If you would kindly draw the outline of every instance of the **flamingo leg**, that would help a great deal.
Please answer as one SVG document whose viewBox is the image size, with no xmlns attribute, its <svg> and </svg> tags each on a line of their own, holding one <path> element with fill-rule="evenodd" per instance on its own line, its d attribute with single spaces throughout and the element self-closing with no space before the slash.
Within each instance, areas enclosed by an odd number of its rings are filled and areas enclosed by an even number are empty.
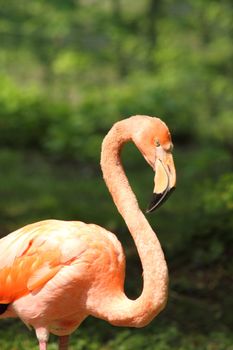
<svg viewBox="0 0 233 350">
<path fill-rule="evenodd" d="M 59 339 L 59 350 L 68 350 L 69 339 L 69 335 L 65 335 L 67 336 L 60 336 Z"/>
<path fill-rule="evenodd" d="M 39 350 L 47 350 L 47 344 L 49 336 L 49 334 L 48 330 L 44 327 L 38 327 L 35 329 L 37 338 L 39 342 Z"/>
<path fill-rule="evenodd" d="M 47 348 L 47 342 L 43 341 L 39 341 L 39 350 L 46 350 Z"/>
</svg>

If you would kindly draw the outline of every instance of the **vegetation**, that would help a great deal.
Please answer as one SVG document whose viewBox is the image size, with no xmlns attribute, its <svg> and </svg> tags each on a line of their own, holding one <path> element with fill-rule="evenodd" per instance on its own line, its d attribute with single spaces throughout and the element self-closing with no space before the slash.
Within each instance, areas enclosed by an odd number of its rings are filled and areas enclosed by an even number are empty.
<svg viewBox="0 0 233 350">
<path fill-rule="evenodd" d="M 155 350 L 232 350 L 232 287 L 231 283 L 232 268 L 230 264 L 233 224 L 233 139 L 232 96 L 233 50 L 231 41 L 232 25 L 232 5 L 230 0 L 124 0 L 57 0 L 45 1 L 41 0 L 8 2 L 0 0 L 0 183 L 0 231 L 2 236 L 25 224 L 51 217 L 59 219 L 95 222 L 117 233 L 125 248 L 128 260 L 126 288 L 129 296 L 134 297 L 141 293 L 140 264 L 124 223 L 117 213 L 104 185 L 98 163 L 102 138 L 115 121 L 134 114 L 158 115 L 169 125 L 175 146 L 174 153 L 178 179 L 177 189 L 166 204 L 148 219 L 158 233 L 164 248 L 170 270 L 170 295 L 167 309 L 148 327 L 140 330 L 115 328 L 99 320 L 88 318 L 72 338 L 72 349 L 130 350 L 134 349 Z M 124 151 L 124 161 L 131 184 L 137 194 L 141 207 L 145 209 L 152 189 L 153 176 L 137 151 L 130 144 Z M 1 321 L 0 336 L 0 349 L 5 350 L 37 349 L 35 337 L 17 321 Z M 52 336 L 49 350 L 55 349 L 55 340 Z"/>
</svg>

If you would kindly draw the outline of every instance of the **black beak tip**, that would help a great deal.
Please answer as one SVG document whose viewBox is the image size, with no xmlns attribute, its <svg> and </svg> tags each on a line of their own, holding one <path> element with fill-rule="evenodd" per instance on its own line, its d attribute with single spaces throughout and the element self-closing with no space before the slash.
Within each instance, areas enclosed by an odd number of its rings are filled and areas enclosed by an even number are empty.
<svg viewBox="0 0 233 350">
<path fill-rule="evenodd" d="M 164 191 L 163 193 L 157 194 L 158 193 L 153 193 L 152 198 L 148 207 L 146 211 L 146 213 L 150 213 L 154 211 L 155 209 L 161 205 L 163 200 L 163 196 L 165 196 L 165 195 Z"/>
<path fill-rule="evenodd" d="M 146 211 L 146 213 L 150 213 L 154 211 L 157 208 L 161 206 L 170 195 L 173 191 L 176 188 L 173 188 L 169 190 L 165 190 L 164 192 L 157 194 L 159 193 L 153 193 L 153 195 L 149 205 Z"/>
</svg>

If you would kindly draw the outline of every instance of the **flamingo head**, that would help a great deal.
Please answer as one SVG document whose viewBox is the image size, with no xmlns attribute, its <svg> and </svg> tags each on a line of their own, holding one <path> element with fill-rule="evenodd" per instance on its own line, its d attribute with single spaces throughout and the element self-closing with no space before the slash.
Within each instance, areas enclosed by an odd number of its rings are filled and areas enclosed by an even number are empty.
<svg viewBox="0 0 233 350">
<path fill-rule="evenodd" d="M 165 123 L 158 118 L 142 116 L 142 122 L 137 124 L 135 132 L 133 136 L 133 140 L 145 159 L 155 172 L 153 196 L 149 206 L 146 212 L 152 212 L 164 202 L 175 187 L 176 183 L 176 172 L 172 155 L 173 146 L 169 130 Z"/>
</svg>

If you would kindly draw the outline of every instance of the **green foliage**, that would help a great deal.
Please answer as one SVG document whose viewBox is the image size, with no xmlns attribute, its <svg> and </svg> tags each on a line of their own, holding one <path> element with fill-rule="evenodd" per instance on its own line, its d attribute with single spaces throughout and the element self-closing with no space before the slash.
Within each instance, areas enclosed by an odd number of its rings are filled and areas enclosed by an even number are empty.
<svg viewBox="0 0 233 350">
<path fill-rule="evenodd" d="M 60 120 L 69 116 L 70 111 L 68 107 L 60 103 L 52 103 L 38 92 L 38 89 L 31 87 L 22 89 L 10 79 L 2 75 L 0 86 L 0 145 L 15 148 L 20 148 L 25 149 L 30 147 L 37 149 L 45 148 L 48 137 L 50 131 L 51 125 L 55 124 Z"/>
<path fill-rule="evenodd" d="M 90 332 L 93 331 L 90 321 L 86 329 L 82 333 L 79 331 L 74 334 L 71 340 L 70 349 L 73 350 L 84 350 L 88 349 L 93 350 L 151 350 L 169 350 L 173 349 L 186 350 L 193 350 L 197 349 L 204 350 L 233 350 L 232 341 L 233 339 L 231 334 L 227 332 L 216 331 L 205 335 L 201 335 L 194 333 L 183 333 L 174 325 L 159 327 L 156 330 L 152 331 L 152 329 L 143 332 L 139 330 L 119 330 L 112 333 L 113 339 L 107 341 L 105 345 L 101 345 L 101 338 L 108 336 L 108 333 L 113 331 L 108 327 L 102 329 L 101 335 L 95 335 L 90 337 Z M 17 323 L 13 324 L 9 323 L 5 326 L 10 326 L 11 330 L 4 327 L 4 332 L 0 331 L 1 336 L 0 345 L 2 350 L 18 350 L 29 349 L 36 350 L 38 349 L 38 345 L 32 334 Z M 48 346 L 48 350 L 53 350 L 57 349 L 57 338 L 53 337 L 52 338 Z M 12 331 L 13 329 L 16 335 L 13 340 L 12 338 Z M 11 338 L 12 340 L 9 346 L 6 339 Z M 98 324 L 98 331 L 100 327 Z"/>
<path fill-rule="evenodd" d="M 204 184 L 205 190 L 200 196 L 200 200 L 198 204 L 198 208 L 195 216 L 199 218 L 198 223 L 195 227 L 197 231 L 196 237 L 197 241 L 202 242 L 201 247 L 198 248 L 195 253 L 195 261 L 202 261 L 203 264 L 209 264 L 222 259 L 226 258 L 230 251 L 229 249 L 232 243 L 233 211 L 233 173 L 221 175 L 219 179 L 208 181 Z"/>
<path fill-rule="evenodd" d="M 231 248 L 233 225 L 233 170 L 232 161 L 233 149 L 232 86 L 233 60 L 231 4 L 230 0 L 219 1 L 205 0 L 160 0 L 48 1 L 43 0 L 12 2 L 0 1 L 0 147 L 0 222 L 1 236 L 27 223 L 50 217 L 95 222 L 117 233 L 127 250 L 129 275 L 136 278 L 128 278 L 126 288 L 134 297 L 141 288 L 136 284 L 139 274 L 136 253 L 127 237 L 125 225 L 117 213 L 104 186 L 98 166 L 101 142 L 105 134 L 114 122 L 130 115 L 145 114 L 160 116 L 169 126 L 175 146 L 174 155 L 177 171 L 177 189 L 166 204 L 149 219 L 158 234 L 166 254 L 171 272 L 171 305 L 159 324 L 144 330 L 115 331 L 110 325 L 97 328 L 87 321 L 72 342 L 73 349 L 129 350 L 133 349 L 232 350 L 232 337 L 228 331 L 232 326 L 230 292 L 226 293 L 232 271 L 228 261 L 232 254 Z M 153 174 L 133 147 L 127 146 L 123 153 L 123 161 L 133 188 L 137 195 L 141 207 L 145 209 L 153 186 Z M 35 339 L 27 338 L 21 327 L 14 323 L 0 331 L 0 349 L 37 349 Z M 49 349 L 56 349 L 53 338 Z M 12 341 L 11 332 L 18 333 Z"/>
<path fill-rule="evenodd" d="M 203 196 L 202 204 L 203 204 L 202 208 L 205 216 L 207 217 L 211 217 L 210 222 L 212 222 L 212 227 L 209 226 L 209 230 L 213 231 L 216 229 L 221 230 L 221 232 L 227 234 L 230 230 L 233 224 L 233 174 L 224 174 L 215 182 L 211 182 L 207 185 L 206 191 Z M 212 190 L 214 186 L 214 191 Z"/>
</svg>

